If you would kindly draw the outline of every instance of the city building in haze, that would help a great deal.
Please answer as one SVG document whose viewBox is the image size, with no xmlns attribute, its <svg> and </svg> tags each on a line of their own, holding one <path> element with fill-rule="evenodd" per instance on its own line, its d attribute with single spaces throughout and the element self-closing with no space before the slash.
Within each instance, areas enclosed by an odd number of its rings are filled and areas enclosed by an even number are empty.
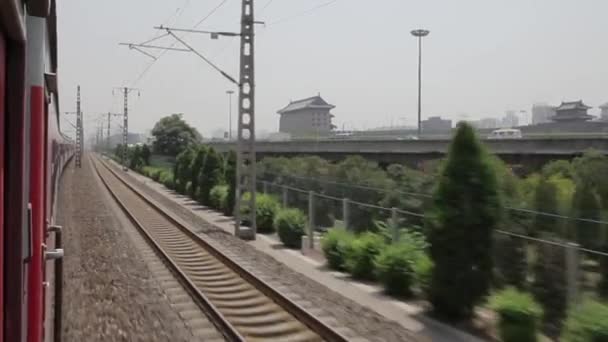
<svg viewBox="0 0 608 342">
<path fill-rule="evenodd" d="M 487 117 L 489 118 L 483 118 L 477 121 L 477 123 L 475 127 L 483 129 L 488 129 L 497 128 L 499 125 L 499 120 L 495 118 L 491 118 Z"/>
<path fill-rule="evenodd" d="M 608 102 L 598 107 L 601 109 L 600 119 L 603 121 L 608 121 Z"/>
<path fill-rule="evenodd" d="M 555 116 L 555 107 L 549 105 L 545 103 L 537 103 L 532 106 L 532 124 L 534 125 L 549 122 L 551 121 L 551 117 Z"/>
<path fill-rule="evenodd" d="M 575 122 L 588 121 L 594 118 L 587 113 L 588 109 L 593 108 L 584 104 L 582 100 L 578 101 L 568 102 L 562 102 L 555 110 L 555 115 L 551 119 L 552 121 L 559 122 Z"/>
<path fill-rule="evenodd" d="M 501 127 L 509 128 L 516 127 L 519 125 L 519 119 L 516 113 L 516 111 L 512 110 L 507 110 L 505 116 L 502 120 Z"/>
<path fill-rule="evenodd" d="M 328 135 L 335 127 L 332 123 L 333 116 L 330 112 L 335 106 L 328 103 L 320 95 L 296 101 L 291 101 L 287 106 L 277 112 L 280 116 L 279 132 L 283 133 L 287 133 L 293 136 L 303 136 Z"/>
<path fill-rule="evenodd" d="M 443 119 L 439 116 L 435 116 L 421 121 L 422 134 L 434 134 L 449 133 L 452 128 L 452 121 L 448 119 Z"/>
</svg>

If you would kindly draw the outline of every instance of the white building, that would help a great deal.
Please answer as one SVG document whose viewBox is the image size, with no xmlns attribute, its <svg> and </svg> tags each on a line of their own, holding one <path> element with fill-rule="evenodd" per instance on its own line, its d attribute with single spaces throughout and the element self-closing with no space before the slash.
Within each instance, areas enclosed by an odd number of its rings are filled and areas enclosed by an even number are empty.
<svg viewBox="0 0 608 342">
<path fill-rule="evenodd" d="M 313 97 L 295 101 L 291 101 L 286 107 L 277 112 L 281 115 L 280 120 L 279 131 L 283 133 L 287 133 L 293 136 L 305 136 L 326 135 L 336 127 L 332 123 L 333 116 L 329 111 L 336 107 L 328 103 L 318 95 Z"/>
</svg>

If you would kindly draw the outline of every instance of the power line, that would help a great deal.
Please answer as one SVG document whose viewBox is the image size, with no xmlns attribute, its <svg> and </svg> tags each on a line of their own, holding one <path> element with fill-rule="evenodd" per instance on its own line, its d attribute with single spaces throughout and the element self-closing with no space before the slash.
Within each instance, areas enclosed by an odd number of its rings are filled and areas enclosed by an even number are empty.
<svg viewBox="0 0 608 342">
<path fill-rule="evenodd" d="M 338 1 L 339 0 L 333 0 L 326 2 L 316 6 L 309 9 L 281 19 L 274 21 L 267 25 L 268 26 L 273 26 L 277 24 L 286 22 L 312 13 L 322 8 L 329 6 Z"/>
<path fill-rule="evenodd" d="M 132 83 L 132 87 L 133 86 L 142 79 L 157 61 L 166 53 L 167 53 L 168 49 L 165 49 L 159 53 L 155 60 L 149 63 L 146 67 Z M 205 16 L 201 20 L 195 24 L 193 28 L 197 28 L 199 26 L 203 23 L 219 10 L 222 6 L 226 4 L 228 0 L 223 0 L 215 7 Z M 175 41 L 168 47 L 173 48 L 180 41 Z M 181 36 L 182 39 L 188 35 L 188 33 Z M 165 34 L 169 36 L 169 33 Z"/>
</svg>

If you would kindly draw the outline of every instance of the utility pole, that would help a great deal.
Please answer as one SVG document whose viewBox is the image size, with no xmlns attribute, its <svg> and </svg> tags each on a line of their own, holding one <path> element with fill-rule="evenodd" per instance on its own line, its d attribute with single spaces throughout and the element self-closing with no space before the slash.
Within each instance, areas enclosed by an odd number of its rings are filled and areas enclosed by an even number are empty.
<svg viewBox="0 0 608 342">
<path fill-rule="evenodd" d="M 237 85 L 239 90 L 238 107 L 239 106 L 237 131 L 238 135 L 236 177 L 235 206 L 235 235 L 243 239 L 255 239 L 257 229 L 255 216 L 256 208 L 256 184 L 255 123 L 254 40 L 254 25 L 262 23 L 254 20 L 253 0 L 242 0 L 241 33 L 227 32 L 215 32 L 202 30 L 173 28 L 160 26 L 154 28 L 164 30 L 190 51 L 202 59 L 232 83 Z M 195 49 L 180 37 L 173 32 L 182 32 L 210 34 L 212 39 L 216 39 L 220 36 L 235 37 L 240 36 L 240 69 L 239 82 L 221 69 L 201 53 Z M 247 218 L 242 218 L 240 211 L 242 196 L 246 191 L 251 193 L 248 205 L 250 209 Z M 242 229 L 240 225 L 242 219 L 251 223 L 250 229 Z M 121 43 L 129 46 L 145 48 L 144 44 Z M 176 50 L 171 47 L 166 50 Z"/>
<path fill-rule="evenodd" d="M 232 96 L 234 93 L 234 91 L 232 90 L 227 90 L 226 93 L 228 94 L 229 102 L 229 120 L 228 133 L 228 137 L 229 141 L 232 141 Z"/>
<path fill-rule="evenodd" d="M 81 107 L 80 87 L 78 84 L 77 89 L 77 96 L 76 113 L 77 117 L 76 128 L 76 147 L 77 149 L 75 163 L 77 167 L 81 168 L 81 164 L 83 149 L 83 127 Z"/>
<path fill-rule="evenodd" d="M 418 38 L 418 139 L 421 135 L 421 91 L 422 69 L 422 38 L 428 35 L 430 31 L 423 29 L 412 30 L 411 33 L 412 35 Z"/>
<path fill-rule="evenodd" d="M 244 239 L 255 239 L 257 230 L 256 221 L 256 164 L 255 141 L 255 98 L 254 47 L 254 15 L 253 0 L 242 0 L 240 63 L 238 131 L 236 182 L 235 235 Z M 247 220 L 252 223 L 249 230 L 240 228 L 241 221 L 240 210 L 243 193 L 248 191 L 251 195 L 248 204 L 250 209 Z"/>
<path fill-rule="evenodd" d="M 128 170 L 127 163 L 127 158 L 128 136 L 128 97 L 130 92 L 134 90 L 139 90 L 135 88 L 122 87 L 114 89 L 119 89 L 123 91 L 124 104 L 123 113 L 123 145 L 121 162 L 123 166 L 123 170 L 126 171 Z"/>
<path fill-rule="evenodd" d="M 107 115 L 107 123 L 106 142 L 106 149 L 108 152 L 109 154 L 110 147 L 110 143 L 111 123 L 111 117 L 114 116 L 120 116 L 123 114 L 120 114 L 108 112 Z"/>
</svg>

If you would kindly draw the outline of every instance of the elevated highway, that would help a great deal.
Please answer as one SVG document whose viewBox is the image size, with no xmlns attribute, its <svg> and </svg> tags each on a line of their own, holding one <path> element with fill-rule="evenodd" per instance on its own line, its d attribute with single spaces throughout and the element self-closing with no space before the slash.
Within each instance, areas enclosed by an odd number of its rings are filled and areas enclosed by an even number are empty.
<svg viewBox="0 0 608 342">
<path fill-rule="evenodd" d="M 274 142 L 268 141 L 257 141 L 256 146 L 257 159 L 269 156 L 279 156 L 316 155 L 331 160 L 338 160 L 350 155 L 359 155 L 383 163 L 398 163 L 416 164 L 423 161 L 435 159 L 443 157 L 448 151 L 450 140 L 444 139 L 400 140 L 394 139 L 375 139 L 371 140 L 298 140 Z M 497 155 L 510 164 L 523 164 L 534 167 L 555 159 L 569 159 L 581 155 L 585 150 L 594 149 L 608 156 L 608 135 L 604 137 L 564 137 L 530 138 L 507 140 L 482 140 L 491 152 Z M 235 142 L 212 142 L 211 144 L 218 152 L 225 152 L 236 147 Z"/>
</svg>

